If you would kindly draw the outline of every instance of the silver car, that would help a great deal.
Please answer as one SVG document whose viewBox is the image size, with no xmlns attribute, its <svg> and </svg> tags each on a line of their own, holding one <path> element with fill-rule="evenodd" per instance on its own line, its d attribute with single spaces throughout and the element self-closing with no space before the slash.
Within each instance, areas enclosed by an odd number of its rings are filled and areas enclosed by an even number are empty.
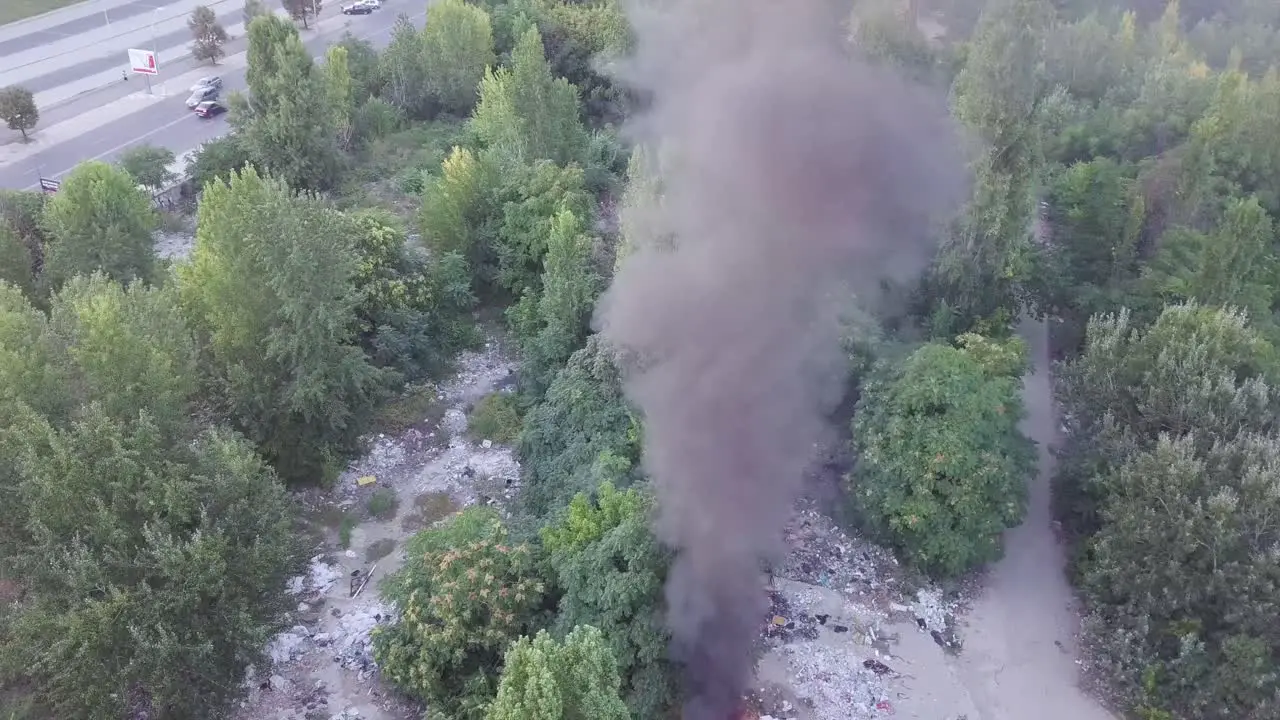
<svg viewBox="0 0 1280 720">
<path fill-rule="evenodd" d="M 191 92 L 196 92 L 202 89 L 211 87 L 216 89 L 220 89 L 223 83 L 221 78 L 218 76 L 211 76 L 209 77 L 202 78 L 193 85 L 190 89 Z"/>
<path fill-rule="evenodd" d="M 186 102 L 187 107 L 191 109 L 195 108 L 205 101 L 216 99 L 218 95 L 218 88 L 210 85 L 194 90 Z"/>
</svg>

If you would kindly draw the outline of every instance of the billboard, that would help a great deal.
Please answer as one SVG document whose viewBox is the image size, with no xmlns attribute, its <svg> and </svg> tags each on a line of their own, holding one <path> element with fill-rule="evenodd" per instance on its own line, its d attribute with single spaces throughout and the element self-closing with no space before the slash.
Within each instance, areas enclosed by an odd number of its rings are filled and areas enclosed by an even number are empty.
<svg viewBox="0 0 1280 720">
<path fill-rule="evenodd" d="M 39 180 L 40 189 L 46 193 L 50 193 L 57 192 L 60 187 L 60 181 L 41 177 Z"/>
<path fill-rule="evenodd" d="M 158 68 L 156 60 L 155 51 L 151 50 L 135 49 L 128 49 L 128 54 L 131 66 L 132 72 L 136 74 L 153 75 L 158 75 Z"/>
</svg>

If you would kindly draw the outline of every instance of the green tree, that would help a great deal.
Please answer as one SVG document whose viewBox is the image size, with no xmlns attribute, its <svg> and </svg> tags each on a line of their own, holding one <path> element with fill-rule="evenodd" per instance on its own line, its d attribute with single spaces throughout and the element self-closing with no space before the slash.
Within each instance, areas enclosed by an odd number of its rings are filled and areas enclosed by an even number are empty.
<svg viewBox="0 0 1280 720">
<path fill-rule="evenodd" d="M 344 147 L 350 142 L 352 130 L 352 116 L 355 109 L 355 99 L 353 93 L 353 82 L 348 60 L 348 50 L 339 44 L 330 47 L 327 53 L 324 68 L 327 101 L 333 113 L 333 123 L 338 135 L 340 144 Z"/>
<path fill-rule="evenodd" d="M 379 53 L 369 41 L 358 38 L 347 31 L 336 46 L 347 50 L 347 62 L 352 81 L 352 96 L 353 104 L 358 107 L 370 98 L 380 96 L 385 81 L 382 75 Z"/>
<path fill-rule="evenodd" d="M 1177 717 L 1198 720 L 1269 717 L 1277 710 L 1276 699 L 1280 694 L 1280 631 L 1273 620 L 1280 609 L 1274 589 L 1280 584 L 1280 567 L 1270 558 L 1280 537 L 1280 498 L 1274 490 L 1280 482 L 1280 438 L 1246 433 L 1208 445 L 1205 437 L 1161 435 L 1150 447 L 1097 480 L 1105 489 L 1101 530 L 1091 539 L 1089 558 L 1082 571 L 1082 586 L 1088 607 L 1085 627 L 1108 676 L 1116 679 L 1123 699 L 1147 717 Z"/>
<path fill-rule="evenodd" d="M 204 142 L 195 154 L 192 161 L 187 168 L 187 173 L 196 189 L 201 190 L 215 179 L 229 180 L 230 176 L 250 163 L 249 153 L 236 135 L 227 135 Z"/>
<path fill-rule="evenodd" d="M 177 269 L 182 298 L 193 327 L 207 338 L 213 396 L 222 399 L 229 417 L 272 458 L 283 478 L 292 481 L 318 480 L 324 461 L 334 453 L 352 450 L 385 380 L 384 373 L 369 365 L 357 343 L 356 322 L 361 296 L 355 285 L 359 260 L 352 243 L 353 222 L 311 196 L 294 194 L 281 181 L 263 178 L 251 168 L 233 176 L 228 184 L 218 180 L 206 188 L 199 210 L 196 243 L 189 263 Z"/>
<path fill-rule="evenodd" d="M 256 18 L 269 13 L 265 5 L 264 0 L 245 0 L 244 2 L 242 14 L 246 28 Z"/>
<path fill-rule="evenodd" d="M 153 231 L 158 227 L 158 218 L 147 195 L 138 189 L 134 179 L 126 172 L 99 161 L 89 161 L 78 166 L 64 179 L 59 190 L 46 204 L 42 223 L 49 237 L 44 264 L 44 275 L 47 286 L 56 289 L 75 275 L 103 271 L 112 279 L 122 282 L 152 279 L 155 262 Z"/>
<path fill-rule="evenodd" d="M 1020 523 L 1025 508 L 1026 484 L 1035 469 L 1034 444 L 1019 433 L 1017 425 L 1024 413 L 1020 395 L 1021 366 L 1011 368 L 1010 351 L 1018 358 L 1026 357 L 1020 340 L 1009 340 L 1017 349 L 1001 349 L 982 337 L 962 335 L 960 348 L 934 344 L 922 346 L 898 366 L 884 368 L 864 388 L 853 423 L 854 440 L 860 454 L 851 489 L 859 514 L 873 530 L 883 535 L 913 563 L 934 574 L 951 578 L 1002 555 L 1001 532 Z"/>
<path fill-rule="evenodd" d="M 20 131 L 24 142 L 28 141 L 27 131 L 35 127 L 39 121 L 39 111 L 35 102 L 33 93 L 28 89 L 16 86 L 11 86 L 0 90 L 0 119 L 4 120 L 10 129 Z"/>
<path fill-rule="evenodd" d="M 516 641 L 506 655 L 503 673 L 495 701 L 485 715 L 485 720 L 629 720 L 630 716 L 618 693 L 620 681 L 616 663 L 600 630 L 589 626 L 579 626 L 568 634 L 562 642 L 557 642 L 544 630 L 531 640 L 525 636 Z"/>
<path fill-rule="evenodd" d="M 18 288 L 28 297 L 34 297 L 36 288 L 35 261 L 28 246 L 16 232 L 6 224 L 0 224 L 0 282 L 6 282 Z"/>
<path fill-rule="evenodd" d="M 66 369 L 60 344 L 49 332 L 46 314 L 32 306 L 29 300 L 13 285 L 0 282 L 0 407 L 7 411 L 12 409 L 11 403 L 18 403 L 47 418 L 60 422 L 69 412 L 73 404 L 70 395 L 71 379 Z M 17 488 L 0 482 L 0 492 L 13 491 Z M 18 508 L 17 500 L 5 503 L 5 508 Z M 7 470 L 0 459 L 0 472 Z M 5 534 L 0 531 L 0 541 Z"/>
<path fill-rule="evenodd" d="M 422 33 L 404 16 L 398 18 L 392 32 L 390 41 L 381 55 L 381 72 L 386 84 L 382 96 L 412 118 L 424 118 L 430 115 L 430 93 L 426 62 L 425 48 Z"/>
<path fill-rule="evenodd" d="M 1192 303 L 1167 306 L 1150 326 L 1135 322 L 1128 310 L 1096 316 L 1089 323 L 1084 352 L 1059 371 L 1059 390 L 1066 432 L 1055 482 L 1057 510 L 1066 530 L 1079 537 L 1090 537 L 1099 530 L 1099 509 L 1106 492 L 1098 481 L 1137 454 L 1150 450 L 1162 432 L 1176 439 L 1193 433 L 1202 447 L 1226 441 L 1245 431 L 1267 434 L 1275 429 L 1280 397 L 1276 392 L 1277 370 L 1275 350 L 1239 311 L 1207 307 Z"/>
<path fill-rule="evenodd" d="M 233 699 L 246 662 L 257 655 L 289 605 L 282 586 L 296 566 L 297 535 L 290 500 L 249 444 L 221 430 L 205 431 L 192 443 L 168 444 L 145 413 L 128 424 L 114 421 L 93 404 L 66 430 L 56 430 L 30 413 L 5 428 L 4 445 L 22 447 L 16 467 L 18 504 L 28 515 L 22 534 L 7 543 L 2 562 L 6 576 L 21 578 L 27 599 L 11 618 L 0 655 L 5 680 L 20 682 L 34 693 L 47 717 L 122 717 L 142 712 L 172 718 L 211 718 Z"/>
<path fill-rule="evenodd" d="M 412 560 L 389 581 L 388 594 L 404 608 L 398 622 L 374 630 L 374 655 L 387 678 L 448 717 L 479 720 L 494 697 L 506 649 L 517 637 L 535 631 L 544 601 L 544 583 L 537 577 L 533 549 L 526 544 L 512 545 L 499 517 L 488 508 L 470 508 L 437 528 L 425 531 L 411 540 L 406 553 Z"/>
<path fill-rule="evenodd" d="M 228 41 L 228 35 L 224 27 L 218 22 L 216 14 L 209 7 L 202 5 L 194 8 L 188 20 L 188 26 L 193 36 L 193 42 L 191 47 L 192 55 L 196 60 L 215 64 L 225 56 L 224 44 Z"/>
<path fill-rule="evenodd" d="M 573 498 L 563 516 L 540 533 L 561 593 L 556 626 L 562 634 L 584 624 L 599 627 L 617 663 L 626 700 L 634 718 L 664 717 L 677 695 L 676 673 L 668 658 L 669 637 L 665 627 L 663 591 L 671 554 L 661 546 L 650 530 L 653 497 L 636 489 L 618 491 L 608 482 L 601 485 L 594 500 L 581 493 Z M 630 461 L 606 451 L 597 465 L 613 465 L 619 470 L 629 469 Z"/>
<path fill-rule="evenodd" d="M 527 293 L 507 313 L 521 346 L 522 360 L 522 384 L 532 397 L 540 396 L 549 386 L 557 371 L 578 347 L 589 331 L 589 321 L 601 284 L 592 256 L 592 239 L 587 235 L 580 219 L 566 208 L 561 208 L 552 220 L 549 233 L 540 293 Z"/>
<path fill-rule="evenodd" d="M 263 170 L 299 189 L 322 189 L 330 186 L 337 180 L 338 168 L 337 136 L 332 113 L 315 113 L 317 98 L 327 98 L 324 73 L 316 68 L 310 53 L 303 45 L 294 26 L 279 17 L 268 15 L 256 19 L 250 24 L 246 76 L 249 92 L 249 100 L 233 103 L 232 122 L 249 157 Z"/>
<path fill-rule="evenodd" d="M 523 487 L 518 499 L 521 515 L 539 519 L 564 506 L 579 492 L 594 492 L 602 480 L 609 479 L 620 485 L 630 480 L 610 471 L 609 477 L 601 477 L 599 458 L 609 455 L 627 459 L 629 465 L 638 464 L 639 456 L 637 425 L 624 396 L 615 353 L 600 335 L 592 335 L 558 372 L 546 393 L 526 416 L 517 449 L 524 469 Z"/>
<path fill-rule="evenodd" d="M 455 147 L 444 161 L 439 176 L 430 179 L 424 184 L 422 205 L 419 211 L 419 227 L 427 247 L 441 253 L 456 252 L 472 264 L 473 273 L 484 262 L 486 251 L 477 238 L 492 183 L 490 177 L 491 168 L 465 148 Z"/>
<path fill-rule="evenodd" d="M 79 403 L 99 403 L 101 412 L 115 421 L 129 422 L 145 411 L 158 429 L 173 438 L 188 428 L 200 376 L 195 341 L 179 309 L 176 295 L 170 288 L 152 289 L 136 283 L 126 288 L 100 275 L 72 278 L 52 300 L 50 329 L 66 352 L 65 362 L 76 380 L 70 387 L 76 388 Z"/>
<path fill-rule="evenodd" d="M 507 168 L 505 185 L 500 189 L 501 219 L 494 241 L 497 264 L 497 283 L 517 297 L 541 291 L 543 264 L 546 257 L 548 241 L 559 210 L 568 209 L 578 218 L 588 219 L 594 216 L 595 208 L 590 194 L 586 191 L 583 171 L 577 166 L 561 167 L 544 159 L 528 167 Z"/>
<path fill-rule="evenodd" d="M 1043 36 L 1054 14 L 1046 0 L 999 0 L 987 4 L 952 89 L 956 116 L 979 135 L 986 146 L 975 168 L 975 188 L 966 217 L 946 248 L 940 266 L 944 295 L 959 315 L 954 326 L 964 330 L 980 319 L 1000 318 L 1011 322 L 1020 307 L 1019 284 L 1026 276 L 1031 248 L 1031 224 L 1036 215 L 1035 189 L 1042 162 L 1039 109 L 1045 90 L 1043 75 Z"/>
<path fill-rule="evenodd" d="M 1177 228 L 1165 234 L 1160 249 L 1145 270 L 1144 283 L 1153 300 L 1171 303 L 1195 299 L 1206 305 L 1240 307 L 1258 322 L 1269 324 L 1275 291 L 1276 263 L 1273 251 L 1275 236 L 1272 220 L 1255 197 L 1231 200 L 1221 224 L 1211 233 L 1207 234 L 1184 228 Z"/>
<path fill-rule="evenodd" d="M 1066 322 L 1064 330 L 1069 342 L 1081 340 L 1089 317 L 1096 312 L 1113 307 L 1139 272 L 1138 244 L 1145 214 L 1145 202 L 1138 190 L 1133 168 L 1107 158 L 1097 158 L 1089 162 L 1074 163 L 1058 174 L 1050 187 L 1048 221 L 1052 238 L 1045 251 L 1052 255 L 1052 261 L 1043 271 L 1044 294 L 1036 301 L 1042 308 L 1052 311 Z"/>
<path fill-rule="evenodd" d="M 117 164 L 139 184 L 154 191 L 160 190 L 174 180 L 174 173 L 168 169 L 175 161 L 174 153 L 170 149 L 146 145 L 140 145 L 127 149 L 120 157 Z"/>
<path fill-rule="evenodd" d="M 554 77 L 546 60 L 541 37 L 536 27 L 531 27 L 522 37 L 512 53 L 511 67 L 487 71 L 480 85 L 480 98 L 471 122 L 472 130 L 486 146 L 508 159 L 523 162 L 547 159 L 562 164 L 581 159 L 588 144 L 588 134 L 581 123 L 578 90 L 565 79 Z"/>
<path fill-rule="evenodd" d="M 496 65 L 493 36 L 489 15 L 484 9 L 461 0 L 441 0 L 430 7 L 422 33 L 423 53 L 423 67 L 426 73 L 427 90 L 442 110 L 463 116 L 470 112 L 476 103 L 478 86 L 487 68 Z"/>
<path fill-rule="evenodd" d="M 313 19 L 319 14 L 322 8 L 322 4 L 321 0 L 281 0 L 282 6 L 293 20 L 302 23 L 304 29 L 308 29 L 308 20 Z"/>
<path fill-rule="evenodd" d="M 458 253 L 445 253 L 431 256 L 407 245 L 405 234 L 388 215 L 373 210 L 354 215 L 356 248 L 359 260 L 355 284 L 362 297 L 357 313 L 361 343 L 371 361 L 380 366 L 395 368 L 406 380 L 413 381 L 444 368 L 453 354 L 474 341 L 475 332 L 469 314 L 476 300 L 470 286 L 470 278 L 465 260 Z"/>
</svg>

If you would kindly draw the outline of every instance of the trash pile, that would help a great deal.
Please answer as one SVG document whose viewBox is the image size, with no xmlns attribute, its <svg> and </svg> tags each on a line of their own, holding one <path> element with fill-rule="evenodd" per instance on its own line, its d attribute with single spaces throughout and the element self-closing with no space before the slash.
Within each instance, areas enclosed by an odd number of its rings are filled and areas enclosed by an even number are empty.
<svg viewBox="0 0 1280 720">
<path fill-rule="evenodd" d="M 372 436 L 370 450 L 340 476 L 336 489 L 319 503 L 350 511 L 364 504 L 376 488 L 392 488 L 400 503 L 394 519 L 369 519 L 351 530 L 351 547 L 343 552 L 320 553 L 311 558 L 306 574 L 289 579 L 287 589 L 298 602 L 287 630 L 274 637 L 266 649 L 273 673 L 264 681 L 249 668 L 248 691 L 237 720 L 404 720 L 421 716 L 423 711 L 376 682 L 377 670 L 371 649 L 374 628 L 394 621 L 396 610 L 380 600 L 377 584 L 402 564 L 403 556 L 398 552 L 365 566 L 373 559 L 366 553 L 372 543 L 390 541 L 401 551 L 413 530 L 404 522 L 413 511 L 415 498 L 427 493 L 447 495 L 455 507 L 510 498 L 518 485 L 519 467 L 510 449 L 487 442 L 473 443 L 465 437 L 466 413 L 472 403 L 511 379 L 511 365 L 500 357 L 496 343 L 490 341 L 482 352 L 463 354 L 458 360 L 461 370 L 455 381 L 436 391 L 436 399 L 448 407 L 439 426 L 422 422 L 398 436 Z"/>
</svg>

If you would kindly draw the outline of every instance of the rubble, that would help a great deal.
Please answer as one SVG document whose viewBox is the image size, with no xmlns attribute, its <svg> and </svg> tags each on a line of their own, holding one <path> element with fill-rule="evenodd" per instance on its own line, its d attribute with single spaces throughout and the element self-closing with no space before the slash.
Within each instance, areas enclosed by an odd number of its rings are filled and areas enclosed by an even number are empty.
<svg viewBox="0 0 1280 720">
<path fill-rule="evenodd" d="M 172 232 L 161 230 L 154 233 L 156 257 L 178 261 L 186 259 L 194 248 L 195 236 L 193 232 Z"/>
<path fill-rule="evenodd" d="M 278 717 L 303 720 L 406 720 L 422 716 L 422 709 L 380 688 L 372 652 L 373 630 L 394 620 L 397 610 L 380 599 L 376 584 L 397 568 L 404 558 L 396 552 L 370 567 L 364 563 L 364 550 L 379 539 L 392 539 L 401 549 L 408 533 L 398 517 L 378 523 L 377 533 L 355 528 L 351 547 L 336 555 L 318 554 L 311 558 L 306 573 L 289 579 L 286 590 L 298 600 L 293 626 L 272 639 L 265 652 L 271 663 L 265 683 L 246 682 L 251 692 L 241 706 L 240 720 L 264 720 Z M 426 493 L 446 493 L 460 506 L 512 496 L 519 483 L 519 466 L 509 448 L 491 444 L 473 444 L 464 436 L 470 405 L 512 378 L 512 366 L 501 357 L 497 343 L 491 342 L 480 352 L 462 354 L 459 375 L 436 392 L 439 399 L 449 405 L 440 427 L 416 427 L 399 436 L 378 435 L 369 439 L 369 451 L 345 470 L 326 503 L 347 509 L 363 502 L 374 487 L 391 488 L 401 500 L 401 514 L 413 505 L 411 499 Z M 356 578 L 362 583 L 369 582 L 360 594 L 354 594 L 345 579 Z M 356 479 L 371 476 L 377 479 L 366 487 L 359 486 Z M 254 679 L 256 671 L 251 667 L 245 677 Z"/>
</svg>

